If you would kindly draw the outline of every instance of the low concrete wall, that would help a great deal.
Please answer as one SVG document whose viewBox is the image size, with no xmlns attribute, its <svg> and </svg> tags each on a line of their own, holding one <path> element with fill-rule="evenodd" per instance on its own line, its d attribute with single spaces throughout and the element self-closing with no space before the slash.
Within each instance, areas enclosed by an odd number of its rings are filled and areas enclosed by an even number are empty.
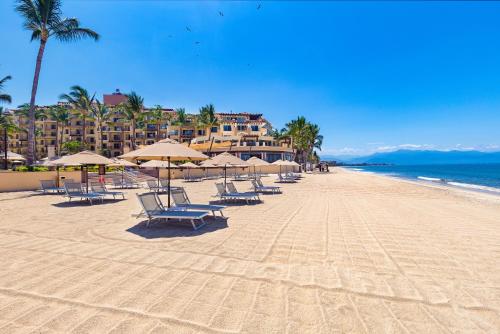
<svg viewBox="0 0 500 334">
<path fill-rule="evenodd" d="M 40 188 L 40 180 L 56 180 L 57 176 L 57 171 L 48 171 L 46 172 L 0 172 L 0 192 L 36 190 Z M 60 177 L 63 178 L 72 179 L 79 182 L 81 178 L 81 171 L 60 171 Z"/>
</svg>

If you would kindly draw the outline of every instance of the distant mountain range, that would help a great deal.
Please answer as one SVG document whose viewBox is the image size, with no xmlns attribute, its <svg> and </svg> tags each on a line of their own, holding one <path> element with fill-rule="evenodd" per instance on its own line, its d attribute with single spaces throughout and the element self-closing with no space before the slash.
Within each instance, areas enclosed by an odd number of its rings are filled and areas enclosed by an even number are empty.
<svg viewBox="0 0 500 334">
<path fill-rule="evenodd" d="M 377 153 L 366 156 L 337 156 L 327 155 L 321 156 L 322 160 L 329 161 L 336 161 L 345 163 L 356 164 L 360 163 L 379 164 L 412 165 L 441 164 L 471 164 L 494 163 L 500 163 L 500 152 L 463 151 L 443 151 L 421 150 L 397 150 L 399 151 Z"/>
</svg>

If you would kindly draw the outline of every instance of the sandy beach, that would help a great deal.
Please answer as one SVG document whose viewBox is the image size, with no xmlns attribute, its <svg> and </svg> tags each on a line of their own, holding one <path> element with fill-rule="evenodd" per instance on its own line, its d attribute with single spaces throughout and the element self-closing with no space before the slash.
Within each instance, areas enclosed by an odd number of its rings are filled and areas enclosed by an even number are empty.
<svg viewBox="0 0 500 334">
<path fill-rule="evenodd" d="M 211 219 L 207 227 L 195 232 L 189 224 L 159 223 L 146 230 L 143 222 L 132 217 L 140 209 L 133 190 L 127 190 L 127 200 L 92 206 L 68 203 L 58 195 L 35 195 L 31 192 L 0 193 L 0 333 L 496 333 L 500 332 L 500 199 L 491 195 L 420 185 L 391 178 L 336 169 L 328 175 L 307 175 L 298 184 L 283 184 L 283 195 L 265 195 L 262 204 L 234 206 L 225 209 L 228 221 Z M 183 185 L 194 203 L 207 203 L 215 192 L 214 181 L 187 183 L 173 181 L 174 185 Z M 237 182 L 239 190 L 249 190 L 250 182 Z M 270 184 L 274 177 L 267 177 L 263 183 Z"/>
</svg>

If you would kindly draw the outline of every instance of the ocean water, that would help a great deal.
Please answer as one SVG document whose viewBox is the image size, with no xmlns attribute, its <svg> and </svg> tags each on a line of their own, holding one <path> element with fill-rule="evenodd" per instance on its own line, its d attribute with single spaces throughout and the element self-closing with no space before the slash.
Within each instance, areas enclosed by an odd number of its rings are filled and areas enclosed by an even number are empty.
<svg viewBox="0 0 500 334">
<path fill-rule="evenodd" d="M 377 173 L 409 179 L 418 180 L 426 182 L 433 182 L 458 187 L 494 192 L 500 194 L 500 164 L 469 164 L 465 165 L 424 165 L 402 166 L 395 165 L 391 166 L 365 166 L 349 167 L 350 169 L 360 171 Z"/>
</svg>

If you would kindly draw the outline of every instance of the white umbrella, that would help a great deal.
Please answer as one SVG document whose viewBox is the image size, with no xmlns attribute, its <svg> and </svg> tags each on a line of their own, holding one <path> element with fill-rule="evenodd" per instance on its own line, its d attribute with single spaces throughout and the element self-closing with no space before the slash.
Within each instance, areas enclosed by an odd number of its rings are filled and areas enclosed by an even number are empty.
<svg viewBox="0 0 500 334">
<path fill-rule="evenodd" d="M 248 167 L 249 165 L 247 162 L 227 152 L 224 152 L 204 162 L 203 165 L 207 164 L 224 167 L 224 184 L 226 184 L 227 174 L 227 166 L 236 167 Z"/>
<path fill-rule="evenodd" d="M 266 161 L 254 156 L 255 157 L 252 157 L 246 161 L 249 164 L 254 166 L 254 176 L 256 173 L 256 167 L 259 166 L 259 167 L 266 166 L 270 165 L 270 163 Z"/>
<path fill-rule="evenodd" d="M 168 177 L 168 207 L 170 207 L 170 185 L 171 177 L 170 173 L 171 161 L 196 160 L 206 160 L 208 157 L 200 152 L 178 143 L 177 141 L 167 138 L 156 143 L 140 149 L 132 151 L 120 156 L 120 158 L 134 160 L 166 161 L 167 161 Z"/>
<path fill-rule="evenodd" d="M 82 166 L 82 169 L 85 165 L 86 177 L 86 190 L 88 193 L 88 165 L 109 165 L 113 163 L 113 160 L 110 159 L 90 151 L 83 151 L 78 153 L 71 155 L 64 156 L 56 160 L 53 160 L 52 163 L 55 166 Z"/>
</svg>

